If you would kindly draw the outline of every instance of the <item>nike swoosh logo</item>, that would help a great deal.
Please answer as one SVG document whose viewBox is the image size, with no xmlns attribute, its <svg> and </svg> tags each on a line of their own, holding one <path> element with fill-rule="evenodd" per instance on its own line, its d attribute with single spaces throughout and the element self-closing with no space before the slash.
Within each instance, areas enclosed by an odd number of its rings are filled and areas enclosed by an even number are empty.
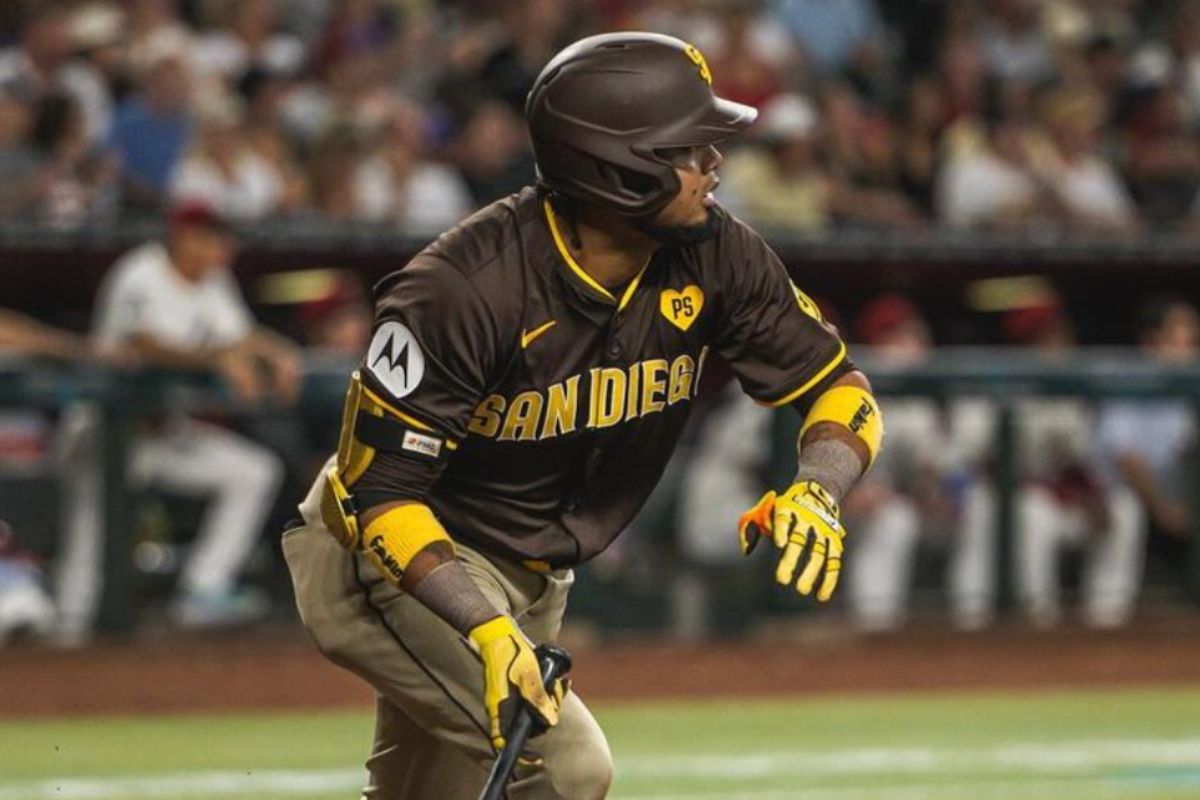
<svg viewBox="0 0 1200 800">
<path fill-rule="evenodd" d="M 551 320 L 531 330 L 526 329 L 522 332 L 521 339 L 521 345 L 522 349 L 526 349 L 532 342 L 556 324 L 556 320 Z"/>
</svg>

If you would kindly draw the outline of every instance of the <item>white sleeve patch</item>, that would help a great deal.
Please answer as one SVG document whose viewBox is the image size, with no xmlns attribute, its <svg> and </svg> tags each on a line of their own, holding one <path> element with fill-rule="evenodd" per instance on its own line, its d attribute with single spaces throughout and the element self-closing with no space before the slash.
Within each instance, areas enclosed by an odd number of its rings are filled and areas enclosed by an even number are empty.
<svg viewBox="0 0 1200 800">
<path fill-rule="evenodd" d="M 441 454 L 442 440 L 412 431 L 406 431 L 402 443 L 403 449 L 431 457 L 436 458 Z"/>
<path fill-rule="evenodd" d="M 366 359 L 366 368 L 395 398 L 405 397 L 416 389 L 422 380 L 425 366 L 423 354 L 411 332 L 400 322 L 388 321 L 380 325 L 373 336 Z"/>
</svg>

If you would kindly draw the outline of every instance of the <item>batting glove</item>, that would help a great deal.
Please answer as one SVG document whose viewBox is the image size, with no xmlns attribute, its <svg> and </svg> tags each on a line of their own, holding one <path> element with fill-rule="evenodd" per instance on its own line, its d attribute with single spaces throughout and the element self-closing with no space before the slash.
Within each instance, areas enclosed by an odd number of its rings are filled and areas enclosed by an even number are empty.
<svg viewBox="0 0 1200 800">
<path fill-rule="evenodd" d="M 820 602 L 827 601 L 835 591 L 840 572 L 845 532 L 839 520 L 839 506 L 827 490 L 814 481 L 800 481 L 780 495 L 770 490 L 756 504 L 739 518 L 738 529 L 739 541 L 743 555 L 749 555 L 762 537 L 769 537 L 782 552 L 776 568 L 776 582 L 788 586 L 792 581 L 804 555 L 804 566 L 795 585 L 800 594 L 810 596 L 823 570 L 824 576 L 816 596 Z"/>
<path fill-rule="evenodd" d="M 539 665 L 532 646 L 510 617 L 501 615 L 469 631 L 469 638 L 477 647 L 484 666 L 484 703 L 489 718 L 491 742 L 498 753 L 505 745 L 504 732 L 509 730 L 517 711 L 523 701 L 535 716 L 535 728 L 543 729 L 556 725 L 566 688 L 561 681 L 557 682 L 552 695 L 545 690 Z"/>
</svg>

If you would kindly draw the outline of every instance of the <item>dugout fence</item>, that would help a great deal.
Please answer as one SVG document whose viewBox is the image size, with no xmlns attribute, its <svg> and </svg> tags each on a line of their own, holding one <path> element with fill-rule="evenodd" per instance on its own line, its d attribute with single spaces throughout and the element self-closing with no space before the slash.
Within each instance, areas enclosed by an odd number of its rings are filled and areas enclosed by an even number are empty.
<svg viewBox="0 0 1200 800">
<path fill-rule="evenodd" d="M 1069 361 L 1049 361 L 1030 356 L 1029 351 L 994 348 L 941 348 L 925 363 L 899 368 L 876 359 L 867 351 L 853 353 L 858 364 L 867 371 L 879 396 L 925 396 L 941 400 L 966 395 L 989 397 L 998 411 L 994 448 L 1000 546 L 997 550 L 1001 607 L 1011 607 L 1011 536 L 1017 472 L 1015 405 L 1020 398 L 1034 396 L 1145 400 L 1177 398 L 1194 405 L 1200 414 L 1200 364 L 1169 367 L 1151 363 L 1132 350 L 1083 350 Z M 136 578 L 133 564 L 129 491 L 125 478 L 130 439 L 139 421 L 155 416 L 167 408 L 236 414 L 241 410 L 213 380 L 189 374 L 161 372 L 127 373 L 97 367 L 57 368 L 22 360 L 0 361 L 0 407 L 58 410 L 75 403 L 91 403 L 99 412 L 105 501 L 105 578 L 99 625 L 109 632 L 128 632 L 135 623 Z M 300 403 L 306 413 L 336 426 L 350 365 L 343 361 L 309 359 Z M 1192 603 L 1200 600 L 1200 473 L 1193 459 L 1188 486 L 1193 486 L 1187 591 Z M 777 414 L 775 440 L 780 475 L 786 476 L 794 466 L 794 443 L 800 420 L 787 408 Z"/>
</svg>

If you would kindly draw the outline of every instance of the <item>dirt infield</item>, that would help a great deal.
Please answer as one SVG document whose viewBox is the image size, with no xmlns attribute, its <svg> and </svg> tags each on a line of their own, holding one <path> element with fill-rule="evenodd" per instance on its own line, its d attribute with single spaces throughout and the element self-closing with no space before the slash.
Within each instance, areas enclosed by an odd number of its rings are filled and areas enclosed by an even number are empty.
<svg viewBox="0 0 1200 800">
<path fill-rule="evenodd" d="M 699 645 L 648 642 L 586 643 L 566 637 L 576 656 L 575 685 L 590 700 L 872 691 L 1001 688 L 1025 689 L 1074 687 L 1200 684 L 1200 616 L 1164 618 L 1106 635 L 1066 629 L 1045 635 L 1010 627 L 967 636 L 940 630 L 915 630 L 902 635 L 862 639 L 837 635 L 830 629 L 809 627 L 772 632 L 753 641 Z M 367 706 L 372 698 L 364 683 L 327 663 L 300 632 L 287 628 L 236 635 L 196 637 L 158 635 L 67 652 L 29 646 L 0 650 L 0 716 L 25 716 Z"/>
</svg>

